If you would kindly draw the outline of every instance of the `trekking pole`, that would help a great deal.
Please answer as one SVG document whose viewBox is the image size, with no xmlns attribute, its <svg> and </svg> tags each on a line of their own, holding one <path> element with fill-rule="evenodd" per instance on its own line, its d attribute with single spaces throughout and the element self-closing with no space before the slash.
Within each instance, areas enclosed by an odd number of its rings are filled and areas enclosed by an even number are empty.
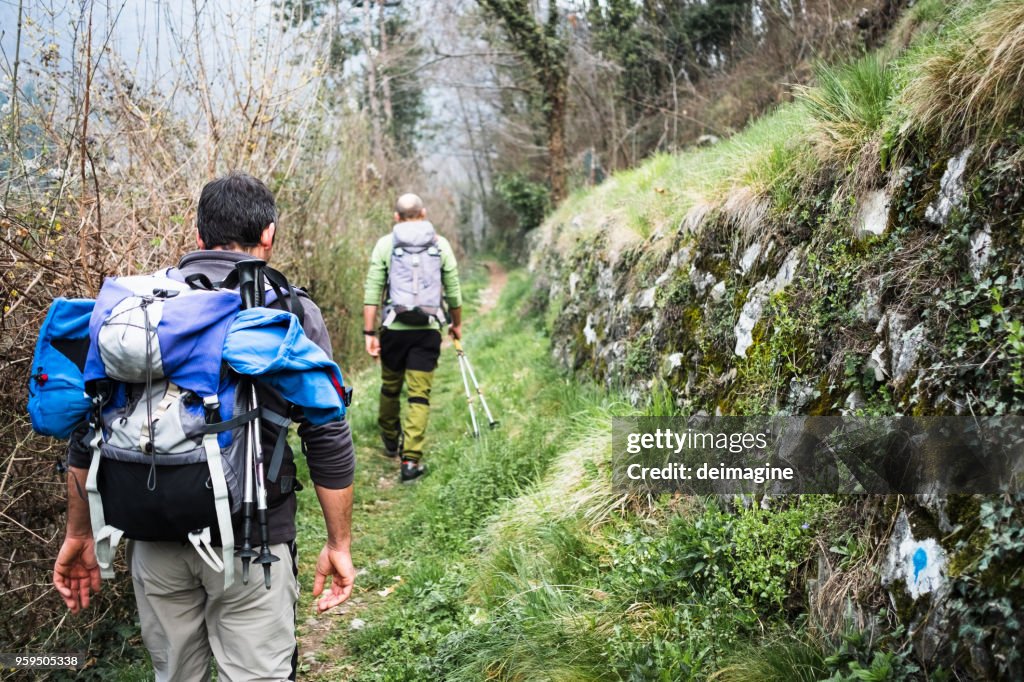
<svg viewBox="0 0 1024 682">
<path fill-rule="evenodd" d="M 271 585 L 271 564 L 280 560 L 269 550 L 269 532 L 267 518 L 267 498 L 265 485 L 261 436 L 261 423 L 258 414 L 250 423 L 252 436 L 250 440 L 251 448 L 251 462 L 247 462 L 247 468 L 253 477 L 256 502 L 256 518 L 260 531 L 261 547 L 257 556 L 253 559 L 254 552 L 251 546 L 251 515 L 249 523 L 249 534 L 246 535 L 243 546 L 243 583 L 247 578 L 247 558 L 263 566 L 265 588 L 269 590 Z M 239 290 L 242 300 L 243 309 L 261 306 L 264 301 L 263 276 L 262 270 L 267 263 L 258 259 L 248 259 L 235 264 L 239 275 Z M 250 410 L 259 408 L 258 398 L 254 381 L 249 383 Z M 247 547 L 250 555 L 244 556 Z"/>
<path fill-rule="evenodd" d="M 453 340 L 456 351 L 463 383 L 466 395 L 467 402 L 469 409 L 474 437 L 478 438 L 480 434 L 476 419 L 473 398 L 469 385 L 466 369 L 466 358 L 460 342 L 457 338 Z"/>
<path fill-rule="evenodd" d="M 494 419 L 486 401 L 484 394 L 476 378 L 470 361 L 467 355 L 461 349 L 461 343 L 457 340 L 455 340 L 457 352 L 460 352 L 471 380 L 488 419 L 490 428 L 493 429 L 498 426 L 498 421 Z"/>
<path fill-rule="evenodd" d="M 242 584 L 248 584 L 250 562 L 259 555 L 252 549 L 251 540 L 252 534 L 253 506 L 253 468 L 254 464 L 250 445 L 250 451 L 246 456 L 244 462 L 244 488 L 242 509 L 243 513 L 243 543 L 240 549 L 236 549 L 235 555 L 241 558 L 242 566 Z M 247 426 L 246 433 L 247 442 L 251 444 L 259 438 L 252 433 L 252 422 Z M 240 384 L 239 389 L 248 392 L 248 388 Z"/>
</svg>

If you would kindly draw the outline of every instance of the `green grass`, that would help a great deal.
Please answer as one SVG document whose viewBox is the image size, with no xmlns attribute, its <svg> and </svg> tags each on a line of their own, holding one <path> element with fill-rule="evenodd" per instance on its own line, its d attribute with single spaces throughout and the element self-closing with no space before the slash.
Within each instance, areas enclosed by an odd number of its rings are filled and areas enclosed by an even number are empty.
<svg viewBox="0 0 1024 682">
<path fill-rule="evenodd" d="M 700 205 L 720 203 L 736 188 L 748 187 L 756 194 L 767 193 L 798 172 L 794 166 L 803 161 L 793 148 L 809 125 L 809 115 L 801 108 L 788 103 L 754 122 L 741 132 L 710 147 L 697 149 L 679 154 L 658 154 L 634 169 L 618 173 L 593 190 L 576 192 L 560 206 L 548 223 L 552 225 L 568 224 L 577 216 L 582 227 L 571 230 L 564 245 L 568 246 L 577 238 L 609 225 L 624 232 L 622 239 L 636 241 L 657 231 L 676 228 L 691 209 Z"/>
<path fill-rule="evenodd" d="M 547 342 L 533 322 L 508 325 L 509 320 L 520 320 L 519 308 L 531 283 L 520 274 L 511 279 L 499 310 L 484 320 L 467 315 L 465 343 L 501 428 L 483 433 L 479 441 L 470 437 L 467 407 L 453 352 L 445 348 L 434 384 L 426 461 L 431 470 L 424 480 L 410 486 L 397 486 L 397 464 L 381 456 L 375 420 L 379 378 L 374 368 L 353 377 L 358 394 L 349 414 L 357 448 L 356 498 L 353 525 L 353 555 L 357 566 L 366 570 L 359 578 L 352 610 L 369 624 L 357 633 L 345 630 L 345 617 L 327 643 L 342 642 L 344 650 L 359 667 L 361 679 L 422 679 L 424 655 L 433 652 L 441 639 L 467 618 L 460 599 L 467 586 L 468 560 L 481 550 L 481 534 L 488 519 L 539 478 L 578 425 L 572 417 L 604 399 L 597 390 L 579 387 L 556 371 L 547 359 Z M 309 609 L 313 562 L 324 535 L 312 485 L 300 493 L 299 523 L 304 613 Z M 397 584 L 397 589 L 386 598 L 377 597 L 376 592 Z M 468 290 L 479 290 L 481 281 L 470 278 Z M 363 615 L 362 605 L 373 602 Z"/>
<path fill-rule="evenodd" d="M 815 87 L 798 88 L 797 93 L 800 100 L 807 108 L 815 122 L 814 130 L 816 147 L 819 154 L 844 166 L 852 161 L 879 128 L 885 118 L 894 90 L 894 71 L 881 55 L 873 53 L 852 63 L 839 66 L 819 65 L 816 70 Z"/>
<path fill-rule="evenodd" d="M 558 681 L 705 678 L 735 645 L 755 643 L 764 623 L 784 622 L 786 592 L 835 504 L 828 498 L 800 499 L 771 512 L 756 508 L 736 513 L 699 498 L 666 498 L 645 503 L 616 493 L 610 482 L 611 416 L 637 412 L 615 394 L 571 380 L 553 367 L 539 321 L 522 315 L 533 285 L 523 273 L 513 273 L 498 308 L 485 318 L 468 317 L 466 344 L 502 425 L 477 442 L 470 438 L 461 384 L 451 352 L 443 353 L 432 399 L 428 477 L 413 486 L 397 486 L 395 464 L 377 454 L 375 372 L 356 376 L 360 397 L 350 411 L 358 452 L 353 552 L 360 573 L 354 598 L 341 613 L 317 618 L 332 624 L 317 653 L 319 663 L 305 666 L 310 679 L 399 680 L 443 679 L 452 681 L 503 680 Z M 322 521 L 310 486 L 300 494 L 300 541 L 303 578 L 302 613 L 309 613 L 312 561 L 323 538 Z M 367 623 L 361 630 L 349 627 L 355 616 Z"/>
<path fill-rule="evenodd" d="M 754 647 L 747 647 L 730 658 L 728 664 L 716 672 L 711 678 L 717 682 L 814 682 L 828 678 L 831 674 L 821 647 L 805 638 L 788 634 L 760 643 Z"/>
</svg>

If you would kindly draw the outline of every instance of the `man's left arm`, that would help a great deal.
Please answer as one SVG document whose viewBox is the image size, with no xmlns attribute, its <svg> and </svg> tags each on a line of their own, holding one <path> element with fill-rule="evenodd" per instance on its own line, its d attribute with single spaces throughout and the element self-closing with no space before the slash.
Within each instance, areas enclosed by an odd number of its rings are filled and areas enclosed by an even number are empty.
<svg viewBox="0 0 1024 682">
<path fill-rule="evenodd" d="M 303 443 L 310 473 L 324 517 L 328 538 L 317 560 L 313 596 L 321 596 L 317 603 L 318 611 L 322 612 L 343 602 L 351 596 L 355 578 L 355 571 L 351 557 L 351 523 L 355 461 L 351 432 L 347 421 L 343 420 L 318 426 L 300 420 L 298 433 Z M 308 299 L 302 299 L 307 336 L 323 349 L 329 357 L 333 357 L 330 339 L 319 308 Z"/>
<path fill-rule="evenodd" d="M 328 538 L 317 560 L 313 590 L 313 597 L 320 597 L 317 603 L 317 612 L 323 612 L 347 600 L 351 595 L 355 578 L 355 571 L 351 556 L 351 519 L 353 496 L 353 485 L 340 489 L 333 489 L 318 485 L 314 485 L 323 512 L 327 530 Z M 324 591 L 327 586 L 327 593 L 320 596 Z"/>
<path fill-rule="evenodd" d="M 454 339 L 461 339 L 462 334 L 461 287 L 458 271 L 458 266 L 454 251 L 446 239 L 440 238 L 439 243 L 442 262 L 442 282 L 451 320 L 449 332 Z"/>
</svg>

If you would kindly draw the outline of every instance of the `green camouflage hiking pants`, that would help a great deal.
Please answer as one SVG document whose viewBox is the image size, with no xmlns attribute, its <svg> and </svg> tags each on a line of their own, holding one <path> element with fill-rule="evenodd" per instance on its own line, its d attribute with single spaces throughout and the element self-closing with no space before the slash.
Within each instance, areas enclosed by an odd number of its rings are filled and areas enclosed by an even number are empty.
<svg viewBox="0 0 1024 682">
<path fill-rule="evenodd" d="M 396 440 L 401 433 L 403 440 L 402 458 L 418 460 L 423 456 L 426 429 L 429 418 L 429 400 L 434 372 L 440 352 L 441 336 L 438 330 L 411 330 L 393 331 L 385 330 L 381 336 L 381 357 L 382 379 L 378 423 L 383 437 L 388 440 Z M 401 392 L 404 383 L 407 393 L 407 408 L 403 420 L 401 416 Z"/>
</svg>

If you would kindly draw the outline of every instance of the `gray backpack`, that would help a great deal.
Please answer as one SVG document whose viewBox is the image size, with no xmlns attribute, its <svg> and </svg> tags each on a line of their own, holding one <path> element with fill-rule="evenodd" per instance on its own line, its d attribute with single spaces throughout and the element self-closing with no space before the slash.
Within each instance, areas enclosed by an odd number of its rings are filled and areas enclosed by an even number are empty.
<svg viewBox="0 0 1024 682">
<path fill-rule="evenodd" d="M 425 325 L 435 320 L 442 325 L 446 323 L 442 302 L 443 294 L 441 256 L 437 235 L 432 224 L 425 220 L 396 223 L 392 233 L 392 250 L 388 271 L 388 277 L 382 326 L 387 327 L 396 320 L 411 325 Z"/>
</svg>

